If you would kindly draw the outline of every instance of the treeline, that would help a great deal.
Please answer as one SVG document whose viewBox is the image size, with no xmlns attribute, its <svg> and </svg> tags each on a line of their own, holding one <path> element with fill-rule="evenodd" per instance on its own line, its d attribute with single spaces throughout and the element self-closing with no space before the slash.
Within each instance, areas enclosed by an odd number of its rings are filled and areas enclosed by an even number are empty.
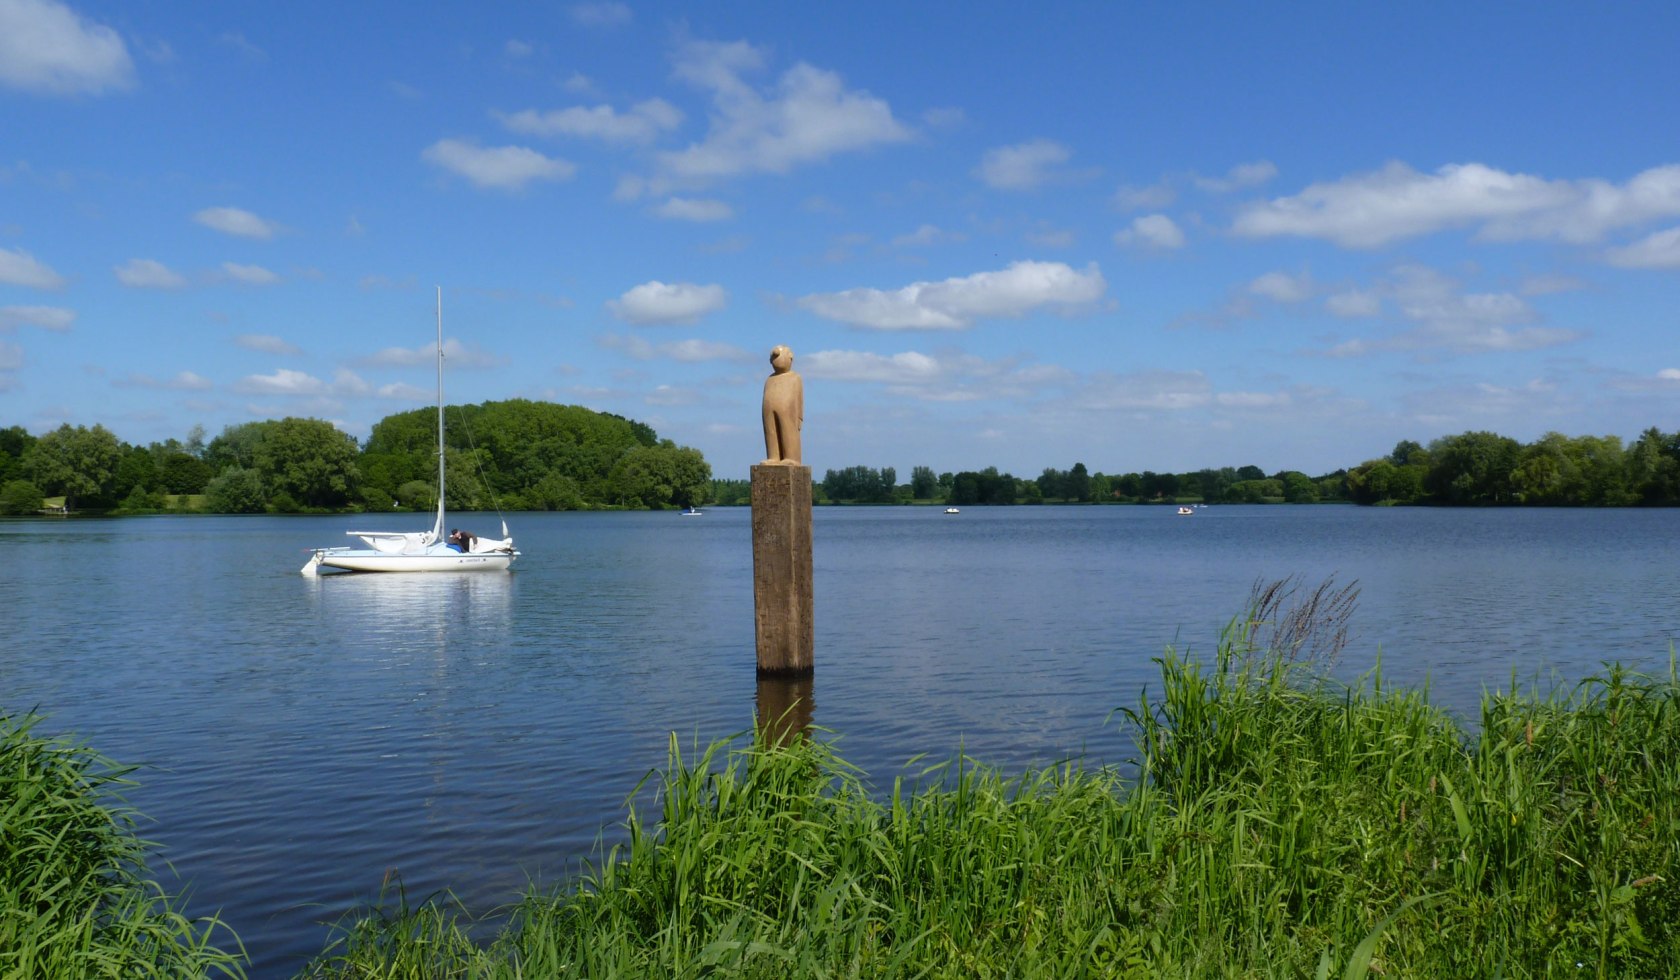
<svg viewBox="0 0 1680 980">
<path fill-rule="evenodd" d="M 1476 431 L 1437 438 L 1425 446 L 1412 440 L 1401 441 L 1388 456 L 1365 461 L 1352 469 L 1314 476 L 1291 469 L 1269 474 L 1253 464 L 1180 473 L 1144 471 L 1114 475 L 1089 471 L 1082 462 L 1065 471 L 1047 467 L 1036 479 L 1019 478 L 995 468 L 934 475 L 928 467 L 914 467 L 910 484 L 892 486 L 895 469 L 857 466 L 827 471 L 814 496 L 821 503 L 943 502 L 954 505 L 1033 504 L 1052 502 L 1141 503 L 1303 503 L 1348 501 L 1369 505 L 1680 506 L 1680 433 L 1665 433 L 1653 426 L 1627 446 L 1616 436 L 1566 436 L 1552 431 L 1529 445 L 1491 432 Z M 720 502 L 733 502 L 734 489 L 713 485 Z M 746 481 L 719 481 L 739 484 L 739 502 L 746 503 Z"/>
<path fill-rule="evenodd" d="M 172 439 L 142 447 L 124 443 L 102 426 L 63 426 L 36 438 L 17 425 L 0 431 L 0 514 L 36 514 L 49 497 L 63 497 L 65 509 L 134 513 L 193 510 L 223 513 L 286 513 L 406 509 L 427 511 L 436 505 L 436 410 L 422 409 L 389 416 L 374 426 L 365 446 L 321 419 L 288 418 L 236 424 L 209 441 L 199 426 L 183 441 Z M 445 440 L 446 504 L 453 510 L 559 510 L 604 507 L 684 507 L 706 502 L 712 472 L 699 451 L 663 440 L 646 424 L 583 408 L 522 399 L 449 407 Z"/>
<path fill-rule="evenodd" d="M 1315 478 L 1297 471 L 1283 471 L 1269 476 L 1257 466 L 1213 468 L 1178 474 L 1147 471 L 1113 475 L 1089 471 L 1084 463 L 1076 463 L 1068 471 L 1048 467 L 1035 479 L 1018 478 L 993 466 L 977 471 L 935 473 L 926 466 L 913 467 L 911 483 L 892 486 L 896 471 L 889 466 L 878 470 L 861 466 L 826 472 L 814 495 L 818 503 L 890 503 L 937 502 L 955 505 L 994 505 L 1101 502 L 1124 503 L 1173 503 L 1195 501 L 1242 503 L 1277 502 L 1314 502 L 1345 499 L 1345 470 Z M 732 502 L 721 497 L 732 488 L 721 487 L 719 502 Z M 748 487 L 744 480 L 741 484 L 742 504 Z"/>
</svg>

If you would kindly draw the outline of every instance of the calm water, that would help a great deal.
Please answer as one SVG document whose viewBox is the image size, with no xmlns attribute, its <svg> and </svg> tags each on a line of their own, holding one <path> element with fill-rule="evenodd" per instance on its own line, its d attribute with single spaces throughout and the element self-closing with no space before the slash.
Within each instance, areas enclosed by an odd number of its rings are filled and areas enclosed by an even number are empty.
<svg viewBox="0 0 1680 980">
<path fill-rule="evenodd" d="M 0 522 L 9 569 L 0 591 L 12 623 L 0 662 L 0 708 L 46 713 L 45 732 L 72 731 L 117 760 L 150 766 L 131 801 L 156 821 L 145 828 L 192 890 L 195 912 L 221 911 L 248 944 L 258 976 L 289 976 L 329 939 L 329 923 L 398 871 L 413 897 L 446 887 L 479 910 L 515 899 L 529 881 L 558 882 L 623 815 L 622 803 L 640 776 L 663 764 L 671 732 L 687 746 L 750 727 L 759 693 L 754 676 L 749 512 L 722 508 L 695 519 L 666 514 L 514 514 L 510 522 L 526 556 L 508 574 L 300 577 L 307 546 L 343 542 L 348 518 L 182 518 Z M 842 755 L 884 778 L 918 752 L 945 758 L 956 749 L 1011 768 L 1080 754 L 1093 762 L 1123 761 L 1128 743 L 1107 717 L 1156 678 L 1152 658 L 1171 642 L 1207 652 L 1258 578 L 1357 579 L 1363 591 L 1341 672 L 1352 676 L 1381 656 L 1389 679 L 1431 687 L 1436 702 L 1467 712 L 1485 686 L 1585 677 L 1607 658 L 1663 670 L 1680 627 L 1680 511 L 1470 511 L 1220 506 L 1183 519 L 1162 508 L 972 508 L 953 518 L 932 509 L 819 509 L 816 514 L 817 664 L 814 722 L 840 733 Z M 460 515 L 451 522 L 489 532 L 495 520 Z M 356 519 L 369 526 L 411 527 L 412 518 Z"/>
</svg>

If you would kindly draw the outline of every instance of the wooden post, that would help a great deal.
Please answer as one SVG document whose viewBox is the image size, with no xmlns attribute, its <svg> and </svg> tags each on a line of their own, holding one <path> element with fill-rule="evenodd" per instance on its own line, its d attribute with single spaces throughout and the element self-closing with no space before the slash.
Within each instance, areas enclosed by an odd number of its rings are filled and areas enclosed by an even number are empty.
<svg viewBox="0 0 1680 980">
<path fill-rule="evenodd" d="M 783 464 L 759 464 L 751 467 L 751 493 L 757 664 L 758 676 L 802 677 L 812 674 L 814 666 L 814 612 L 812 578 L 812 551 L 811 470 L 808 466 Z"/>
<path fill-rule="evenodd" d="M 798 678 L 760 674 L 757 682 L 756 699 L 758 729 L 768 745 L 785 745 L 808 732 L 813 720 L 813 680 L 810 673 Z"/>
</svg>

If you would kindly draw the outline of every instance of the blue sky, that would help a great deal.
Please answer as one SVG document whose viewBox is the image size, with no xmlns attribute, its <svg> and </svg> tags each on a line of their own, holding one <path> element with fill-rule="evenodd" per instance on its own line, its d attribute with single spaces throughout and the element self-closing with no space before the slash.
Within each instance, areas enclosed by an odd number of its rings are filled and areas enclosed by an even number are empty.
<svg viewBox="0 0 1680 980">
<path fill-rule="evenodd" d="M 631 416 L 706 454 L 718 476 L 742 478 L 763 453 L 757 410 L 770 347 L 788 343 L 806 383 L 805 460 L 812 467 L 1001 468 L 1025 477 L 1077 462 L 1108 473 L 1250 464 L 1320 473 L 1385 453 L 1397 442 L 1485 428 L 1528 441 L 1549 430 L 1630 438 L 1648 426 L 1680 429 L 1680 138 L 1669 103 L 1680 88 L 1680 9 L 1670 5 L 1264 4 L 259 4 L 0 0 L 0 425 L 102 424 L 136 444 L 288 414 L 328 419 L 359 438 L 384 415 L 430 404 L 433 286 L 443 287 L 450 402 L 539 398 Z"/>
</svg>

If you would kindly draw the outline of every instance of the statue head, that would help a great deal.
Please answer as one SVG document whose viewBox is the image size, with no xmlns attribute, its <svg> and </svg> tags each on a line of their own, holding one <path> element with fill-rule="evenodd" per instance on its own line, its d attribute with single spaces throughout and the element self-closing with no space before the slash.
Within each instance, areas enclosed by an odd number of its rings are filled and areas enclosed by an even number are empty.
<svg viewBox="0 0 1680 980">
<path fill-rule="evenodd" d="M 790 370 L 793 362 L 793 353 L 790 348 L 785 345 L 776 345 L 770 352 L 770 362 L 775 373 L 780 373 Z"/>
</svg>

